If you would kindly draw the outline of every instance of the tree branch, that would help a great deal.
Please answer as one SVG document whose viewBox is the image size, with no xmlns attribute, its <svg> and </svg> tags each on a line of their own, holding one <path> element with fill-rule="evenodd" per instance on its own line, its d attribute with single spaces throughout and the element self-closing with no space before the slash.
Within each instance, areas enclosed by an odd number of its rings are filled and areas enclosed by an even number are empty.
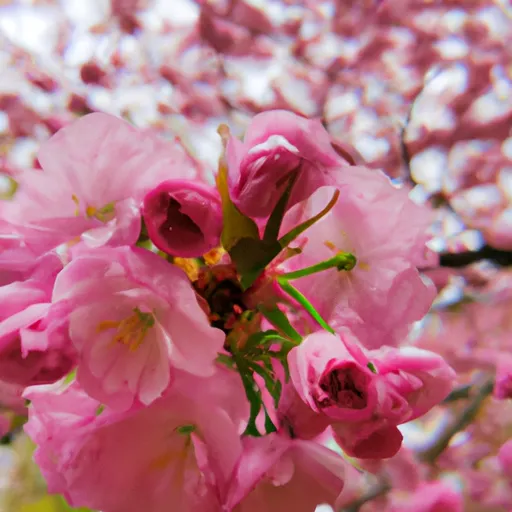
<svg viewBox="0 0 512 512">
<path fill-rule="evenodd" d="M 358 512 L 364 504 L 385 494 L 391 490 L 391 487 L 389 483 L 385 481 L 382 481 L 374 486 L 366 493 L 361 497 L 339 511 L 340 512 Z"/>
<path fill-rule="evenodd" d="M 463 409 L 461 413 L 452 423 L 448 425 L 435 444 L 424 451 L 418 454 L 420 460 L 424 462 L 433 464 L 448 446 L 454 435 L 463 430 L 472 422 L 480 410 L 486 398 L 492 393 L 494 386 L 494 379 L 487 376 L 481 379 L 482 382 L 478 389 L 478 391 L 473 397 L 467 406 Z"/>
<path fill-rule="evenodd" d="M 488 245 L 486 245 L 475 251 L 469 251 L 458 253 L 444 253 L 440 254 L 440 266 L 444 267 L 459 268 L 483 260 L 489 260 L 500 266 L 512 266 L 512 252 L 496 249 Z"/>
</svg>

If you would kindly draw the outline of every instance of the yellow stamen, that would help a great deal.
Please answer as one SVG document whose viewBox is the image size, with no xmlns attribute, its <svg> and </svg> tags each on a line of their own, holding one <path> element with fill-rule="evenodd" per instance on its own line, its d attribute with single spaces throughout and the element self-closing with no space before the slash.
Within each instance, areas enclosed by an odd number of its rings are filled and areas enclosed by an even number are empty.
<svg viewBox="0 0 512 512">
<path fill-rule="evenodd" d="M 76 205 L 76 206 L 75 213 L 74 211 L 75 216 L 79 216 L 79 200 L 78 198 L 74 193 L 71 197 L 73 201 Z"/>
<path fill-rule="evenodd" d="M 173 259 L 173 263 L 184 271 L 192 282 L 197 281 L 199 274 L 199 268 L 200 268 L 199 264 L 196 259 L 190 258 L 184 258 L 176 257 Z"/>
<path fill-rule="evenodd" d="M 100 208 L 88 205 L 85 209 L 85 215 L 89 218 L 95 218 L 101 222 L 106 223 L 113 219 L 115 216 L 115 202 L 108 203 Z M 74 193 L 71 197 L 73 201 L 76 205 L 75 215 L 78 216 L 80 215 L 80 201 Z"/>
<path fill-rule="evenodd" d="M 97 332 L 103 332 L 107 330 L 116 329 L 116 332 L 112 339 L 112 344 L 119 343 L 126 345 L 130 351 L 135 351 L 140 347 L 144 340 L 148 331 L 155 325 L 155 319 L 153 313 L 145 313 L 135 308 L 132 315 L 120 321 L 114 321 L 108 320 L 100 322 L 97 327 Z"/>
<path fill-rule="evenodd" d="M 222 257 L 225 253 L 225 249 L 218 247 L 220 248 L 215 248 L 203 255 L 205 262 L 208 266 L 212 266 L 216 264 L 220 261 Z"/>
<path fill-rule="evenodd" d="M 338 252 L 338 251 L 334 243 L 330 241 L 325 241 L 324 244 L 326 247 L 333 251 Z"/>
<path fill-rule="evenodd" d="M 87 206 L 86 213 L 87 217 L 91 218 L 95 218 L 101 222 L 106 223 L 113 219 L 115 216 L 115 206 L 113 202 L 112 202 L 105 205 L 101 208 L 97 208 L 92 206 Z"/>
</svg>

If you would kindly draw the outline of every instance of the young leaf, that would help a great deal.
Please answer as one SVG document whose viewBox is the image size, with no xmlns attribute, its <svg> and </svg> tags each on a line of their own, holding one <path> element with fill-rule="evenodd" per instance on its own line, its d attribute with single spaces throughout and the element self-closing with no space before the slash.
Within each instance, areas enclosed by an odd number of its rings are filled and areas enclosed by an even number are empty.
<svg viewBox="0 0 512 512">
<path fill-rule="evenodd" d="M 334 194 L 332 199 L 324 209 L 316 215 L 299 225 L 294 228 L 280 239 L 279 238 L 279 242 L 282 248 L 286 247 L 302 233 L 322 218 L 329 213 L 336 203 L 339 197 L 339 191 L 337 190 Z"/>
<path fill-rule="evenodd" d="M 277 203 L 269 218 L 265 228 L 263 240 L 267 242 L 272 242 L 277 241 L 282 222 L 293 187 L 297 181 L 298 175 L 298 171 L 292 171 L 288 180 L 288 182 L 284 192 Z"/>
<path fill-rule="evenodd" d="M 274 326 L 297 345 L 301 343 L 302 339 L 301 335 L 296 331 L 290 323 L 287 317 L 280 309 L 276 307 L 269 309 L 264 306 L 260 305 L 258 309 Z"/>
<path fill-rule="evenodd" d="M 257 225 L 253 220 L 241 213 L 231 200 L 229 193 L 227 174 L 227 166 L 222 156 L 219 165 L 219 171 L 217 177 L 217 187 L 221 196 L 224 227 L 221 236 L 222 245 L 228 252 L 243 238 L 248 238 L 259 239 L 259 233 Z"/>
<path fill-rule="evenodd" d="M 287 342 L 287 340 L 280 335 L 277 331 L 273 330 L 268 330 L 266 331 L 258 332 L 251 335 L 248 339 L 244 347 L 244 351 L 245 353 L 249 352 L 253 349 L 260 346 L 265 347 L 270 344 L 274 342 L 278 343 Z"/>
<path fill-rule="evenodd" d="M 265 425 L 266 434 L 271 434 L 269 433 L 277 432 L 277 428 L 276 427 L 272 421 L 264 404 L 262 404 L 263 406 L 264 411 L 265 415 L 265 421 L 264 425 Z"/>
<path fill-rule="evenodd" d="M 241 282 L 243 289 L 248 289 L 263 271 L 268 264 L 278 255 L 281 250 L 280 242 L 266 242 L 252 238 L 244 237 L 237 241 L 230 251 L 230 255 L 236 266 L 237 270 L 241 275 Z"/>
</svg>

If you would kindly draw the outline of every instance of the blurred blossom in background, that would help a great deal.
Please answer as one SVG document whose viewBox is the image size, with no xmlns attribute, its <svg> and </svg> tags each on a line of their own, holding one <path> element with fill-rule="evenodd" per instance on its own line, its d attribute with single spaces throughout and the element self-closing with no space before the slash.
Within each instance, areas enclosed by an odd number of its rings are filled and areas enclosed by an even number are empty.
<svg viewBox="0 0 512 512">
<path fill-rule="evenodd" d="M 62 126 L 91 111 L 108 112 L 181 143 L 191 165 L 211 182 L 222 145 L 216 129 L 221 122 L 229 125 L 233 134 L 241 136 L 254 114 L 269 109 L 286 109 L 310 118 L 320 118 L 341 152 L 353 152 L 360 163 L 384 171 L 397 182 L 411 186 L 413 199 L 430 204 L 436 211 L 431 248 L 441 253 L 441 266 L 424 272 L 440 292 L 431 313 L 415 327 L 409 343 L 438 352 L 458 371 L 462 399 L 455 399 L 402 429 L 408 449 L 382 469 L 393 481 L 393 472 L 408 471 L 409 451 L 421 453 L 424 461 L 437 464 L 417 468 L 418 474 L 432 471 L 465 497 L 467 511 L 506 511 L 502 494 L 508 492 L 497 462 L 498 449 L 512 434 L 512 403 L 484 394 L 476 412 L 450 437 L 450 425 L 464 414 L 472 384 L 481 384 L 505 354 L 512 358 L 512 7 L 508 0 L 373 0 L 0 0 L 0 194 L 8 197 L 19 172 L 39 166 L 36 157 L 38 147 Z M 67 510 L 63 504 L 44 502 L 44 485 L 30 461 L 31 446 L 20 432 L 4 437 L 0 453 L 1 512 Z M 17 391 L 6 386 L 0 389 L 1 406 L 25 406 Z M 383 510 L 381 499 L 401 500 L 400 489 L 365 504 L 363 511 Z M 39 500 L 44 509 L 29 505 Z"/>
</svg>

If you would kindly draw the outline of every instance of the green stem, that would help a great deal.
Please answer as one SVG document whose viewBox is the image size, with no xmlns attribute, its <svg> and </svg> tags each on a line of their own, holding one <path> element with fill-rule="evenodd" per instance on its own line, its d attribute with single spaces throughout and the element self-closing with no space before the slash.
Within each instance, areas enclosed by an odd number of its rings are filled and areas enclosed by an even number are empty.
<svg viewBox="0 0 512 512">
<path fill-rule="evenodd" d="M 333 268 L 337 268 L 340 271 L 349 271 L 353 269 L 357 261 L 353 254 L 344 252 L 340 252 L 336 256 L 306 268 L 296 271 L 283 274 L 279 276 L 279 279 L 287 280 L 292 280 L 307 276 Z"/>
<path fill-rule="evenodd" d="M 274 326 L 295 345 L 299 345 L 302 341 L 302 337 L 294 328 L 289 321 L 287 317 L 280 309 L 276 307 L 269 309 L 265 308 L 262 304 L 257 308 L 269 322 Z"/>
<path fill-rule="evenodd" d="M 320 326 L 329 332 L 335 335 L 335 332 L 327 323 L 316 310 L 306 297 L 298 290 L 289 283 L 288 280 L 278 277 L 277 281 L 281 288 L 304 308 Z"/>
</svg>

